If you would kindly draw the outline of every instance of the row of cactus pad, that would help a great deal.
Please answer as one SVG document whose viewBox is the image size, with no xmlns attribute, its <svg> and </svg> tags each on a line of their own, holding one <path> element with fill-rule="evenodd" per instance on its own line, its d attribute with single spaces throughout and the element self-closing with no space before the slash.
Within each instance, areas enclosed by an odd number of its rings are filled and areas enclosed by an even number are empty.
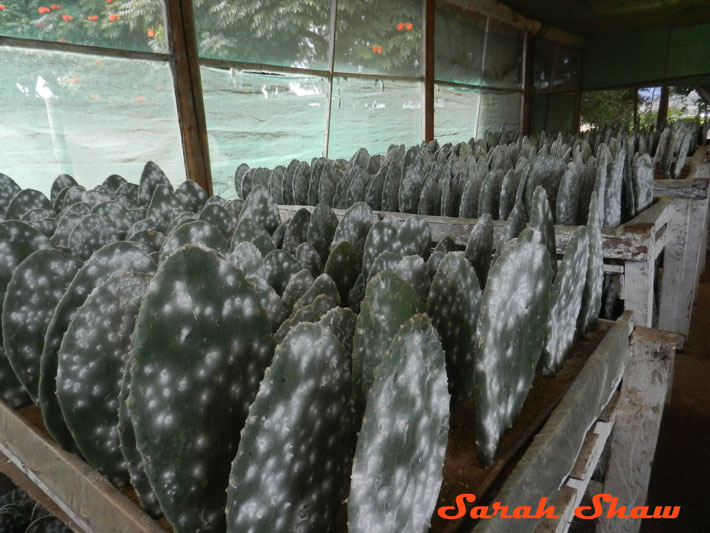
<svg viewBox="0 0 710 533">
<path fill-rule="evenodd" d="M 255 186 L 266 187 L 279 204 L 313 206 L 323 203 L 334 208 L 347 208 L 359 202 L 366 202 L 374 210 L 467 218 L 478 218 L 488 214 L 495 220 L 507 220 L 517 200 L 524 197 L 528 211 L 535 187 L 542 186 L 546 191 L 555 223 L 569 225 L 586 225 L 591 194 L 597 180 L 602 178 L 605 201 L 603 227 L 614 227 L 629 220 L 651 203 L 655 168 L 668 177 L 679 177 L 689 153 L 696 149 L 697 128 L 677 123 L 660 133 L 618 131 L 614 136 L 611 129 L 589 131 L 583 134 L 560 134 L 552 140 L 543 134 L 530 136 L 488 136 L 484 139 L 440 146 L 437 140 L 409 147 L 391 145 L 385 155 L 371 155 L 363 148 L 357 151 L 349 161 L 314 158 L 310 162 L 293 160 L 286 166 L 250 168 L 242 163 L 235 172 L 236 195 L 245 199 Z"/>
<path fill-rule="evenodd" d="M 483 215 L 473 228 L 465 249 L 458 249 L 450 237 L 433 244 L 429 224 L 416 214 L 404 219 L 381 218 L 363 201 L 352 206 L 340 220 L 326 204 L 300 210 L 282 222 L 276 202 L 266 187 L 256 185 L 244 201 L 208 197 L 191 181 L 174 188 L 156 164 L 148 163 L 137 186 L 114 174 L 88 192 L 67 174 L 56 178 L 49 198 L 36 191 L 18 189 L 0 210 L 13 217 L 0 223 L 3 353 L 0 357 L 0 395 L 14 408 L 36 403 L 49 433 L 64 448 L 80 455 L 119 488 L 131 484 L 147 513 L 164 516 L 176 531 L 325 530 L 346 517 L 351 531 L 422 530 L 428 525 L 442 481 L 451 407 L 475 400 L 471 413 L 481 465 L 493 462 L 500 437 L 513 423 L 527 395 L 536 372 L 553 373 L 563 365 L 575 336 L 592 327 L 601 303 L 601 180 L 592 192 L 590 226 L 578 228 L 561 259 L 556 256 L 552 211 L 544 187 L 536 187 L 528 207 L 520 197 L 501 235 L 494 236 L 492 217 Z M 0 184 L 7 191 L 17 186 L 4 175 Z"/>
</svg>

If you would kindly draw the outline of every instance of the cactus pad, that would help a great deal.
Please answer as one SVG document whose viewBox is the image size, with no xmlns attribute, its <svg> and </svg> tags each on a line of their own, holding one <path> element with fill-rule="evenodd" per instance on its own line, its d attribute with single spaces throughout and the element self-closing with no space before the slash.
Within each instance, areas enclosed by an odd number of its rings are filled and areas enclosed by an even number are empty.
<svg viewBox="0 0 710 533">
<path fill-rule="evenodd" d="M 481 288 L 485 287 L 486 282 L 493 254 L 493 226 L 492 217 L 483 215 L 475 224 L 467 241 L 464 255 L 474 269 Z"/>
<path fill-rule="evenodd" d="M 338 220 L 335 214 L 331 208 L 324 204 L 318 204 L 313 211 L 311 215 L 307 231 L 307 240 L 319 253 L 323 262 L 327 260 L 330 250 L 330 246 L 338 224 Z"/>
<path fill-rule="evenodd" d="M 298 272 L 301 268 L 293 255 L 286 251 L 277 249 L 267 254 L 264 258 L 264 263 L 267 283 L 274 288 L 279 295 L 283 293 L 291 277 Z"/>
<path fill-rule="evenodd" d="M 429 293 L 431 282 L 432 281 L 425 263 L 421 257 L 416 255 L 410 255 L 401 259 L 394 271 L 401 279 L 409 284 L 417 295 L 422 304 L 426 302 Z"/>
<path fill-rule="evenodd" d="M 66 424 L 84 458 L 115 485 L 120 487 L 128 483 L 128 472 L 119 446 L 118 425 L 118 399 L 123 372 L 131 346 L 131 338 L 139 308 L 150 279 L 149 275 L 136 272 L 122 272 L 112 276 L 91 293 L 84 304 L 77 310 L 65 333 L 58 353 L 57 386 L 56 393 Z"/>
<path fill-rule="evenodd" d="M 493 459 L 500 437 L 513 423 L 527 395 L 543 347 L 550 308 L 549 296 L 552 274 L 549 255 L 541 241 L 541 233 L 527 228 L 520 236 L 506 244 L 498 260 L 491 269 L 482 298 L 476 333 L 475 375 L 476 387 L 476 437 L 480 461 L 486 465 Z"/>
<path fill-rule="evenodd" d="M 311 214 L 307 209 L 301 208 L 289 219 L 287 225 L 281 248 L 295 255 L 296 250 L 299 245 L 307 240 L 307 233 Z"/>
<path fill-rule="evenodd" d="M 481 290 L 474 269 L 462 254 L 457 252 L 450 252 L 445 255 L 432 281 L 426 305 L 427 312 L 438 332 L 446 355 L 446 365 L 452 404 L 457 405 L 473 397 L 475 389 L 474 372 L 474 362 L 476 327 L 481 297 Z"/>
<path fill-rule="evenodd" d="M 325 294 L 321 294 L 310 304 L 300 308 L 292 313 L 290 317 L 281 324 L 274 336 L 274 340 L 277 344 L 282 342 L 287 336 L 291 330 L 301 323 L 306 322 L 316 322 L 329 311 L 337 306 L 337 301 L 333 299 L 330 295 Z"/>
<path fill-rule="evenodd" d="M 314 302 L 317 297 L 323 294 L 327 295 L 338 305 L 340 305 L 340 295 L 337 286 L 331 277 L 326 274 L 320 274 L 314 281 L 305 293 L 297 300 L 292 309 L 292 313 Z"/>
<path fill-rule="evenodd" d="M 278 348 L 251 407 L 229 478 L 227 493 L 227 530 L 231 532 L 250 531 L 327 531 L 332 529 L 339 505 L 339 486 L 347 459 L 352 423 L 349 413 L 350 389 L 350 374 L 347 356 L 336 337 L 325 327 L 315 324 L 302 324 L 293 330 Z M 320 413 L 315 418 L 311 413 Z"/>
<path fill-rule="evenodd" d="M 543 243 L 546 247 L 550 255 L 552 269 L 556 272 L 557 264 L 556 241 L 553 216 L 547 198 L 547 194 L 544 188 L 539 185 L 533 193 L 532 204 L 532 210 L 530 216 L 530 227 L 540 232 Z"/>
<path fill-rule="evenodd" d="M 22 189 L 14 180 L 5 174 L 0 173 L 0 215 L 4 216 L 11 201 Z"/>
<path fill-rule="evenodd" d="M 23 189 L 13 197 L 8 205 L 4 215 L 7 220 L 19 220 L 26 212 L 36 208 L 41 208 L 49 210 L 53 209 L 52 203 L 42 192 L 32 189 Z"/>
<path fill-rule="evenodd" d="M 350 308 L 337 307 L 332 309 L 322 316 L 318 323 L 323 326 L 327 327 L 330 331 L 339 341 L 348 359 L 348 366 L 351 367 L 351 359 L 353 338 L 356 327 L 357 316 Z"/>
<path fill-rule="evenodd" d="M 356 448 L 348 506 L 349 530 L 355 533 L 383 533 L 391 531 L 426 531 L 436 503 L 443 476 L 443 466 L 449 427 L 449 397 L 447 387 L 444 354 L 436 334 L 426 315 L 416 315 L 407 321 L 397 332 L 375 374 L 375 381 L 368 395 L 367 406 Z"/>
<path fill-rule="evenodd" d="M 589 207 L 589 217 L 587 228 L 589 243 L 589 254 L 585 285 L 581 309 L 579 315 L 578 328 L 582 334 L 588 331 L 594 326 L 601 310 L 603 283 L 604 279 L 603 264 L 602 233 L 602 219 L 598 207 L 599 196 L 593 191 Z"/>
<path fill-rule="evenodd" d="M 400 244 L 396 234 L 385 222 L 379 221 L 372 225 L 368 233 L 364 246 L 362 270 L 366 276 L 375 260 L 382 252 L 388 251 L 398 253 L 399 252 Z"/>
<path fill-rule="evenodd" d="M 246 199 L 240 213 L 240 220 L 244 218 L 251 218 L 260 224 L 271 234 L 274 232 L 281 222 L 276 202 L 273 197 L 265 187 L 258 186 L 254 188 Z"/>
<path fill-rule="evenodd" d="M 196 213 L 201 210 L 208 198 L 207 195 L 200 185 L 193 181 L 189 180 L 186 180 L 180 184 L 175 191 L 175 196 L 183 208 L 184 209 Z"/>
<path fill-rule="evenodd" d="M 168 236 L 161 250 L 161 257 L 164 258 L 168 256 L 176 250 L 187 244 L 199 244 L 215 250 L 223 254 L 229 252 L 229 245 L 219 230 L 207 222 L 200 220 L 191 221 L 178 227 L 172 232 Z"/>
<path fill-rule="evenodd" d="M 290 315 L 294 305 L 308 290 L 314 284 L 314 278 L 308 269 L 302 269 L 291 277 L 283 292 L 282 299 L 283 305 L 287 312 Z"/>
<path fill-rule="evenodd" d="M 423 217 L 414 215 L 416 216 L 409 216 L 400 227 L 397 236 L 399 241 L 400 247 L 399 253 L 405 255 L 418 255 L 426 259 L 430 253 L 432 241 L 431 229 L 429 224 Z"/>
<path fill-rule="evenodd" d="M 172 185 L 160 167 L 152 161 L 148 161 L 145 165 L 141 175 L 137 195 L 137 202 L 141 205 L 146 205 L 150 203 L 153 196 L 154 192 L 158 187 L 163 186 L 167 187 L 170 191 L 174 191 Z"/>
<path fill-rule="evenodd" d="M 111 220 L 102 215 L 93 215 L 91 214 L 86 216 L 74 227 L 69 236 L 67 244 L 74 256 L 84 261 L 90 257 L 93 253 L 107 244 L 119 240 L 119 237 Z"/>
<path fill-rule="evenodd" d="M 353 247 L 350 242 L 345 241 L 338 244 L 329 255 L 324 268 L 324 273 L 330 276 L 333 280 L 338 288 L 342 302 L 347 302 L 348 294 L 360 273 L 360 265 L 353 251 Z"/>
<path fill-rule="evenodd" d="M 543 368 L 546 373 L 551 374 L 557 370 L 566 356 L 574 339 L 578 317 L 581 307 L 587 272 L 589 253 L 589 242 L 586 228 L 582 226 L 575 231 L 567 246 L 551 289 L 551 306 L 547 337 L 542 358 Z"/>
<path fill-rule="evenodd" d="M 138 315 L 133 337 L 133 355 L 128 410 L 135 432 L 137 448 L 145 459 L 146 472 L 166 517 L 176 531 L 223 530 L 229 466 L 237 448 L 249 405 L 254 399 L 260 382 L 273 354 L 270 323 L 250 285 L 239 271 L 210 251 L 188 245 L 176 252 L 163 263 L 151 281 Z"/>
<path fill-rule="evenodd" d="M 237 220 L 225 207 L 212 204 L 204 207 L 199 214 L 199 219 L 209 223 L 221 232 L 224 238 L 230 240 L 237 226 Z"/>
<path fill-rule="evenodd" d="M 15 270 L 11 280 L 7 286 L 2 313 L 3 346 L 8 359 L 17 377 L 34 402 L 38 402 L 38 385 L 40 370 L 40 362 L 44 341 L 44 335 L 56 306 L 82 263 L 66 253 L 50 249 L 41 249 L 30 254 Z"/>
</svg>

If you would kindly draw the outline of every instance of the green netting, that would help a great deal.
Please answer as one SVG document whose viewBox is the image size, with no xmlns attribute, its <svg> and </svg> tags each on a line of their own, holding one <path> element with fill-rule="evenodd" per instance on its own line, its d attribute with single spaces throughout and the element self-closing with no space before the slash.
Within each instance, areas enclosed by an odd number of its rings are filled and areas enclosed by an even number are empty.
<svg viewBox="0 0 710 533">
<path fill-rule="evenodd" d="M 478 119 L 476 138 L 482 138 L 487 131 L 520 131 L 521 105 L 521 93 L 511 93 L 489 92 L 484 91 L 481 95 L 481 102 L 480 111 Z"/>
<path fill-rule="evenodd" d="M 486 28 L 486 17 L 482 15 L 454 7 L 443 2 L 437 2 L 437 9 L 435 15 L 435 80 L 474 84 L 481 84 L 481 74 Z"/>
<path fill-rule="evenodd" d="M 524 39 L 524 32 L 498 21 L 491 19 L 489 23 L 486 50 L 486 55 L 483 73 L 483 84 L 487 86 L 518 89 L 522 87 L 522 70 Z"/>
<path fill-rule="evenodd" d="M 575 120 L 576 112 L 576 94 L 535 94 L 533 98 L 533 105 L 532 126 L 533 132 L 539 132 L 543 130 L 548 132 L 569 131 L 574 131 L 576 128 Z"/>
<path fill-rule="evenodd" d="M 710 39 L 710 24 L 689 27 L 649 31 L 617 35 L 590 36 L 586 41 L 585 50 L 584 89 L 589 89 L 628 84 L 651 82 L 671 78 L 674 84 L 681 84 L 685 81 L 703 82 L 710 79 L 710 55 L 707 50 Z M 666 70 L 666 52 L 668 56 L 668 65 Z"/>
<path fill-rule="evenodd" d="M 534 41 L 533 66 L 533 85 L 536 91 L 552 91 L 575 90 L 577 86 L 578 76 L 581 60 L 581 49 L 564 45 L 560 43 L 537 37 Z"/>
<path fill-rule="evenodd" d="M 450 142 L 455 143 L 469 140 L 475 134 L 478 117 L 478 108 L 480 101 L 480 92 L 475 90 L 457 87 L 452 87 L 436 84 L 434 94 L 435 126 L 434 130 L 435 136 L 441 144 Z"/>
</svg>

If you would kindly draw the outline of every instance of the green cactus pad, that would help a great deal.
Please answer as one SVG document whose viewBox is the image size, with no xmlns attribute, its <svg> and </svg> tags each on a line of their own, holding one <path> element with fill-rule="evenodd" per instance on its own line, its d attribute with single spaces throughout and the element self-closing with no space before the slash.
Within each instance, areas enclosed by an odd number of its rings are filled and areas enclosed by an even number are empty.
<svg viewBox="0 0 710 533">
<path fill-rule="evenodd" d="M 135 184 L 131 183 L 122 184 L 114 197 L 115 200 L 125 204 L 127 207 L 138 206 L 138 200 L 139 186 Z"/>
<path fill-rule="evenodd" d="M 11 201 L 22 189 L 12 178 L 0 172 L 0 215 L 4 215 Z"/>
<path fill-rule="evenodd" d="M 177 216 L 184 212 L 184 207 L 172 190 L 172 189 L 162 185 L 155 188 L 153 195 L 147 209 L 146 217 L 160 221 L 165 225 L 169 226 Z"/>
<path fill-rule="evenodd" d="M 324 167 L 327 165 L 327 160 L 323 158 L 317 158 L 314 162 L 311 168 L 311 174 L 308 186 L 308 200 L 307 204 L 310 206 L 316 206 L 319 202 L 319 186 Z"/>
<path fill-rule="evenodd" d="M 32 221 L 28 223 L 28 224 L 42 233 L 47 237 L 51 237 L 56 231 L 57 219 L 52 217 L 42 219 Z"/>
<path fill-rule="evenodd" d="M 223 254 L 229 253 L 229 245 L 219 230 L 207 222 L 200 220 L 188 222 L 178 227 L 168 235 L 161 250 L 162 260 L 181 247 L 187 244 L 199 244 L 215 250 Z"/>
<path fill-rule="evenodd" d="M 54 246 L 60 248 L 68 248 L 68 242 L 69 236 L 76 225 L 83 219 L 85 215 L 73 213 L 66 213 L 61 216 L 57 222 L 57 225 L 54 233 L 51 238 L 51 241 Z"/>
<path fill-rule="evenodd" d="M 311 169 L 308 163 L 304 162 L 301 162 L 294 172 L 292 185 L 294 204 L 297 205 L 305 205 L 308 201 L 308 190 L 310 182 Z"/>
<path fill-rule="evenodd" d="M 553 216 L 547 198 L 547 194 L 544 188 L 539 185 L 533 193 L 532 206 L 532 210 L 530 216 L 530 227 L 540 232 L 543 243 L 546 247 L 550 255 L 553 272 L 557 270 L 557 262 L 556 241 Z"/>
<path fill-rule="evenodd" d="M 485 179 L 482 181 L 477 214 L 479 217 L 489 213 L 494 219 L 499 219 L 499 203 L 504 175 L 500 170 L 489 172 Z"/>
<path fill-rule="evenodd" d="M 76 181 L 71 175 L 67 174 L 60 174 L 55 179 L 52 184 L 50 191 L 50 200 L 54 201 L 58 194 L 65 188 L 79 185 Z"/>
<path fill-rule="evenodd" d="M 40 362 L 44 341 L 44 335 L 56 306 L 80 267 L 81 262 L 67 254 L 56 250 L 42 249 L 32 253 L 17 266 L 7 287 L 2 312 L 3 348 L 15 374 L 34 403 L 38 402 L 38 385 L 40 370 Z"/>
<path fill-rule="evenodd" d="M 375 372 L 375 381 L 368 395 L 367 406 L 357 443 L 348 502 L 348 517 L 349 531 L 356 533 L 369 533 L 375 531 L 426 531 L 437 500 L 443 476 L 443 467 L 449 427 L 449 398 L 447 387 L 444 354 L 434 329 L 426 315 L 416 315 L 407 321 L 396 333 L 385 356 Z"/>
<path fill-rule="evenodd" d="M 439 181 L 440 201 L 440 210 L 441 216 L 456 216 L 457 213 L 456 208 L 456 196 L 452 182 L 452 178 L 444 170 L 444 175 L 440 177 Z"/>
<path fill-rule="evenodd" d="M 357 316 L 350 308 L 337 307 L 332 309 L 322 316 L 318 323 L 319 324 L 328 328 L 333 335 L 338 339 L 348 359 L 348 366 L 351 367 L 351 358 L 354 333 L 356 328 Z"/>
<path fill-rule="evenodd" d="M 307 231 L 307 240 L 318 252 L 323 262 L 327 260 L 330 250 L 330 246 L 338 224 L 338 220 L 332 209 L 323 203 L 317 205 L 311 214 Z"/>
<path fill-rule="evenodd" d="M 139 312 L 133 336 L 131 379 L 127 407 L 135 432 L 137 448 L 145 460 L 145 469 L 165 516 L 176 531 L 210 531 L 223 529 L 229 466 L 237 448 L 249 405 L 253 400 L 273 353 L 270 323 L 250 285 L 239 271 L 210 251 L 189 245 L 182 248 L 163 263 L 151 281 Z"/>
<path fill-rule="evenodd" d="M 446 253 L 450 252 L 457 251 L 457 248 L 455 242 L 451 236 L 447 235 L 442 239 L 438 242 L 434 249 L 434 252 L 441 252 Z"/>
<path fill-rule="evenodd" d="M 272 195 L 265 187 L 259 186 L 254 188 L 246 199 L 240 213 L 240 221 L 245 218 L 249 218 L 261 224 L 270 235 L 274 232 L 281 222 L 276 201 Z"/>
<path fill-rule="evenodd" d="M 494 264 L 502 252 L 507 242 L 515 238 L 525 229 L 526 225 L 525 205 L 521 202 L 517 202 L 505 224 L 504 229 L 496 245 L 496 248 L 490 264 Z"/>
<path fill-rule="evenodd" d="M 5 221 L 0 224 L 0 242 L 2 246 L 0 253 L 0 301 L 4 300 L 7 288 L 13 276 L 15 270 L 29 255 L 38 250 L 50 248 L 51 244 L 48 238 L 37 230 L 22 222 L 16 221 Z M 0 352 L 0 397 L 12 407 L 17 408 L 28 403 L 30 399 L 12 369 L 3 348 Z"/>
<path fill-rule="evenodd" d="M 4 213 L 6 220 L 19 220 L 26 212 L 36 208 L 41 208 L 49 210 L 53 209 L 52 203 L 42 192 L 32 189 L 21 189 L 10 201 Z"/>
<path fill-rule="evenodd" d="M 223 207 L 238 221 L 245 202 L 239 198 L 235 198 L 226 202 L 226 203 Z"/>
<path fill-rule="evenodd" d="M 386 271 L 394 272 L 404 257 L 402 255 L 394 252 L 385 251 L 378 255 L 370 268 L 367 279 L 368 282 L 378 274 L 381 272 Z"/>
<path fill-rule="evenodd" d="M 314 302 L 317 297 L 323 294 L 327 295 L 340 306 L 341 301 L 337 286 L 331 277 L 326 274 L 320 274 L 308 289 L 296 302 L 293 307 L 292 312 L 294 312 Z"/>
<path fill-rule="evenodd" d="M 603 268 L 602 225 L 598 207 L 598 197 L 595 190 L 592 195 L 589 207 L 589 218 L 587 226 L 589 245 L 589 254 L 585 285 L 581 309 L 579 315 L 578 329 L 582 333 L 589 331 L 595 324 L 601 308 L 604 275 Z"/>
<path fill-rule="evenodd" d="M 402 176 L 399 191 L 398 207 L 400 212 L 407 213 L 416 213 L 417 211 L 421 192 L 424 181 L 422 170 L 423 165 L 422 160 L 417 149 L 412 146 L 406 153 L 402 162 Z"/>
<path fill-rule="evenodd" d="M 515 204 L 518 186 L 519 186 L 520 177 L 513 169 L 509 169 L 505 174 L 502 182 L 499 201 L 499 208 L 498 219 L 506 221 Z"/>
<path fill-rule="evenodd" d="M 653 199 L 653 162 L 648 154 L 644 154 L 634 159 L 632 166 L 632 178 L 636 212 L 640 212 L 651 204 Z"/>
<path fill-rule="evenodd" d="M 311 214 L 307 209 L 301 207 L 289 220 L 286 229 L 281 248 L 295 255 L 296 250 L 299 245 L 307 240 L 307 235 Z"/>
<path fill-rule="evenodd" d="M 604 227 L 615 227 L 621 224 L 621 203 L 623 178 L 626 155 L 625 149 L 621 148 L 613 159 L 609 166 L 607 174 L 607 180 L 605 186 L 605 197 L 604 204 L 605 208 L 604 221 Z"/>
<path fill-rule="evenodd" d="M 228 210 L 220 206 L 212 204 L 204 207 L 199 214 L 199 219 L 209 223 L 217 229 L 219 230 L 223 237 L 229 241 L 231 238 L 237 226 L 237 220 Z"/>
<path fill-rule="evenodd" d="M 446 355 L 446 365 L 452 404 L 458 405 L 473 397 L 475 391 L 474 372 L 474 362 L 476 326 L 481 298 L 481 289 L 475 271 L 461 252 L 450 252 L 445 255 L 432 281 L 426 305 L 427 312 L 438 332 Z"/>
<path fill-rule="evenodd" d="M 183 209 L 196 213 L 201 210 L 208 198 L 207 195 L 200 185 L 191 180 L 186 180 L 180 184 L 175 191 L 175 196 Z"/>
<path fill-rule="evenodd" d="M 407 218 L 401 226 L 397 234 L 400 246 L 399 254 L 408 255 L 418 255 L 426 259 L 430 253 L 432 242 L 431 229 L 429 223 L 420 216 L 413 215 Z"/>
<path fill-rule="evenodd" d="M 464 255 L 474 269 L 481 288 L 485 287 L 486 282 L 493 255 L 493 223 L 490 215 L 484 215 L 475 224 L 467 241 Z"/>
<path fill-rule="evenodd" d="M 367 235 L 372 225 L 376 222 L 376 218 L 373 213 L 371 208 L 363 201 L 352 206 L 348 209 L 339 223 L 334 234 L 330 247 L 331 252 L 338 244 L 347 241 L 352 245 L 354 255 L 361 261 L 362 256 Z"/>
<path fill-rule="evenodd" d="M 204 205 L 209 205 L 214 204 L 218 205 L 222 207 L 225 207 L 227 203 L 227 200 L 218 195 L 213 195 L 208 198 Z"/>
<path fill-rule="evenodd" d="M 368 176 L 367 172 L 361 169 L 354 172 L 346 193 L 345 200 L 345 206 L 350 206 L 356 203 L 365 201 L 365 199 L 368 183 Z"/>
<path fill-rule="evenodd" d="M 113 199 L 111 195 L 96 189 L 85 191 L 82 196 L 82 201 L 92 207 L 92 208 L 98 205 L 112 200 Z"/>
<path fill-rule="evenodd" d="M 141 230 L 128 236 L 127 240 L 131 242 L 138 243 L 148 246 L 152 250 L 156 252 L 160 251 L 165 243 L 166 237 L 163 233 L 150 230 Z"/>
<path fill-rule="evenodd" d="M 295 256 L 298 262 L 302 267 L 307 269 L 315 276 L 319 275 L 323 269 L 323 261 L 314 247 L 308 242 L 302 242 L 296 249 Z"/>
<path fill-rule="evenodd" d="M 357 326 L 353 340 L 353 393 L 360 411 L 364 406 L 364 401 L 375 379 L 375 370 L 385 356 L 385 352 L 401 326 L 414 315 L 424 310 L 412 287 L 392 272 L 386 271 L 380 273 L 367 283 L 365 294 L 357 321 Z"/>
<path fill-rule="evenodd" d="M 337 306 L 337 301 L 327 294 L 321 294 L 310 304 L 300 308 L 294 311 L 289 318 L 282 323 L 274 335 L 274 341 L 278 344 L 282 342 L 293 328 L 304 322 L 317 322 L 329 311 Z"/>
<path fill-rule="evenodd" d="M 270 237 L 264 234 L 260 234 L 253 238 L 250 242 L 256 246 L 264 256 L 276 249 L 274 242 Z"/>
<path fill-rule="evenodd" d="M 81 202 L 84 191 L 85 193 L 85 188 L 81 186 L 73 186 L 66 188 L 60 192 L 52 203 L 53 205 L 53 209 L 58 213 L 62 211 L 74 203 Z"/>
<path fill-rule="evenodd" d="M 71 450 L 75 448 L 75 444 L 64 422 L 56 396 L 57 357 L 62 339 L 77 309 L 84 303 L 91 292 L 115 273 L 132 270 L 149 274 L 155 271 L 156 265 L 145 253 L 132 244 L 125 242 L 117 242 L 108 245 L 94 253 L 77 273 L 57 305 L 44 337 L 44 344 L 40 362 L 39 399 L 45 426 L 56 441 L 65 448 Z"/>
<path fill-rule="evenodd" d="M 556 223 L 563 225 L 576 225 L 580 221 L 579 206 L 579 199 L 581 192 L 583 166 L 571 163 L 563 175 L 557 197 L 556 216 Z"/>
<path fill-rule="evenodd" d="M 360 273 L 348 293 L 348 305 L 356 314 L 360 312 L 360 305 L 363 298 L 364 298 L 367 279 L 363 273 Z"/>
<path fill-rule="evenodd" d="M 118 423 L 118 399 L 123 372 L 131 346 L 131 339 L 141 301 L 150 281 L 150 275 L 137 272 L 121 272 L 112 276 L 92 292 L 82 306 L 78 308 L 65 333 L 58 354 L 58 364 L 56 380 L 56 394 L 66 424 L 84 458 L 115 485 L 121 487 L 128 483 L 129 475 L 119 446 Z"/>
<path fill-rule="evenodd" d="M 278 348 L 251 407 L 236 456 L 232 464 L 227 493 L 227 532 L 254 531 L 286 532 L 293 531 L 328 531 L 333 528 L 340 501 L 340 485 L 346 464 L 351 434 L 352 421 L 349 412 L 350 390 L 350 373 L 347 355 L 334 335 L 325 327 L 315 324 L 302 324 L 293 330 Z"/>
<path fill-rule="evenodd" d="M 302 269 L 291 277 L 283 292 L 282 299 L 283 305 L 289 315 L 290 315 L 294 305 L 308 290 L 314 284 L 314 279 L 310 271 L 306 269 Z"/>
<path fill-rule="evenodd" d="M 375 259 L 383 252 L 388 251 L 398 253 L 400 248 L 400 243 L 394 230 L 392 230 L 386 222 L 378 221 L 373 224 L 368 232 L 364 246 L 362 268 L 362 272 L 367 275 Z"/>
<path fill-rule="evenodd" d="M 297 168 L 300 164 L 300 162 L 296 160 L 292 160 L 289 164 L 284 174 L 281 185 L 283 203 L 287 205 L 294 205 L 293 187 L 294 175 Z"/>
<path fill-rule="evenodd" d="M 417 295 L 422 304 L 426 302 L 429 293 L 431 282 L 431 278 L 425 263 L 421 257 L 416 255 L 410 255 L 401 259 L 394 271 L 401 279 L 409 284 Z"/>
<path fill-rule="evenodd" d="M 400 185 L 402 177 L 402 171 L 400 165 L 393 164 L 389 166 L 384 183 L 381 202 L 381 209 L 384 211 L 390 211 L 395 212 L 399 211 L 399 197 Z"/>
<path fill-rule="evenodd" d="M 551 289 L 551 306 L 547 337 L 542 358 L 543 369 L 545 373 L 551 374 L 558 370 L 570 349 L 575 336 L 576 327 L 581 307 L 589 260 L 589 241 L 586 228 L 582 226 L 575 231 L 567 246 L 565 253 L 561 261 Z"/>
<path fill-rule="evenodd" d="M 430 175 L 425 177 L 420 196 L 419 203 L 417 209 L 417 213 L 421 215 L 432 215 L 436 216 L 440 214 L 441 199 L 438 182 Z"/>
<path fill-rule="evenodd" d="M 443 251 L 434 251 L 429 257 L 426 262 L 426 266 L 430 277 L 434 277 L 438 269 L 439 265 L 447 252 Z"/>
<path fill-rule="evenodd" d="M 237 225 L 230 243 L 230 248 L 234 248 L 239 242 L 251 242 L 257 237 L 261 235 L 268 237 L 269 235 L 265 228 L 258 222 L 250 218 L 242 218 Z"/>
<path fill-rule="evenodd" d="M 284 250 L 277 249 L 267 254 L 264 258 L 264 263 L 266 275 L 265 279 L 270 286 L 274 288 L 279 295 L 283 294 L 286 286 L 292 276 L 302 269 L 292 254 Z"/>
<path fill-rule="evenodd" d="M 517 416 L 529 390 L 544 343 L 550 310 L 550 289 L 552 277 L 549 254 L 541 240 L 540 232 L 527 228 L 515 239 L 506 244 L 499 258 L 491 268 L 482 298 L 476 330 L 475 376 L 476 438 L 480 462 L 487 466 L 492 460 L 501 436 L 510 427 Z"/>
<path fill-rule="evenodd" d="M 137 220 L 131 211 L 119 202 L 112 200 L 97 205 L 91 209 L 91 214 L 101 215 L 107 218 L 113 226 L 117 235 L 121 238 L 125 238 L 129 229 Z"/>
<path fill-rule="evenodd" d="M 365 194 L 365 202 L 374 210 L 380 210 L 382 202 L 382 195 L 387 172 L 388 171 L 390 164 L 386 162 L 383 166 L 370 181 Z"/>
<path fill-rule="evenodd" d="M 346 303 L 349 292 L 360 273 L 360 265 L 353 251 L 353 248 L 350 242 L 345 241 L 335 246 L 335 247 L 329 255 L 324 268 L 324 273 L 330 276 L 333 280 L 338 288 L 341 300 L 341 302 Z"/>
<path fill-rule="evenodd" d="M 141 175 L 137 193 L 137 202 L 141 205 L 146 205 L 150 203 L 154 193 L 158 187 L 163 186 L 173 192 L 173 187 L 172 185 L 160 167 L 152 161 L 148 161 L 145 165 Z"/>
<path fill-rule="evenodd" d="M 119 237 L 110 219 L 102 215 L 87 215 L 74 227 L 69 236 L 67 244 L 74 256 L 84 261 L 90 257 L 95 251 L 112 242 L 118 241 Z"/>
<path fill-rule="evenodd" d="M 244 242 L 238 244 L 228 255 L 226 258 L 232 265 L 241 270 L 247 279 L 258 278 L 264 279 L 266 275 L 264 267 L 263 257 L 259 249 L 253 243 Z"/>
<path fill-rule="evenodd" d="M 318 190 L 318 202 L 329 206 L 333 205 L 338 182 L 337 172 L 333 165 L 327 164 L 324 168 L 321 177 Z"/>
<path fill-rule="evenodd" d="M 282 245 L 288 221 L 283 221 L 277 228 L 274 232 L 271 237 L 272 241 L 276 248 L 280 249 Z"/>
</svg>

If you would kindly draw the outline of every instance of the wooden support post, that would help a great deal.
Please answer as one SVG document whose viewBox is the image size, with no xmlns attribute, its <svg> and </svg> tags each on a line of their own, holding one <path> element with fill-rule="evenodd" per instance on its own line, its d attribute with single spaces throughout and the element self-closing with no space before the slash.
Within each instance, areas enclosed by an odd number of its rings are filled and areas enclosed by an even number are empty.
<svg viewBox="0 0 710 533">
<path fill-rule="evenodd" d="M 631 356 L 626 365 L 612 438 L 609 462 L 604 482 L 604 492 L 619 498 L 628 509 L 646 504 L 648 487 L 665 401 L 671 385 L 672 370 L 675 354 L 675 335 L 636 326 L 631 343 Z M 597 532 L 637 532 L 641 525 L 641 520 L 615 518 L 598 521 Z"/>
<path fill-rule="evenodd" d="M 525 38 L 524 76 L 523 81 L 523 109 L 522 132 L 525 135 L 530 135 L 532 131 L 533 77 L 534 40 L 529 32 L 527 32 Z"/>
<path fill-rule="evenodd" d="M 667 116 L 669 103 L 669 87 L 662 87 L 661 92 L 658 111 L 656 129 L 659 131 L 663 129 L 667 120 Z"/>
<path fill-rule="evenodd" d="M 578 132 L 580 131 L 581 123 L 581 113 L 583 94 L 583 81 L 584 71 L 585 49 L 582 47 L 580 54 L 580 62 L 578 72 L 577 87 L 575 107 L 575 121 L 573 131 Z"/>
<path fill-rule="evenodd" d="M 434 121 L 434 85 L 435 63 L 435 0 L 424 0 L 424 62 L 423 107 L 423 127 L 424 141 L 429 142 L 435 138 Z"/>
<path fill-rule="evenodd" d="M 213 193 L 207 133 L 206 119 L 203 98 L 192 0 L 176 0 L 165 3 L 168 26 L 170 50 L 170 61 L 173 75 L 175 92 L 187 177 L 196 182 L 210 195 Z"/>
<path fill-rule="evenodd" d="M 654 279 L 653 270 L 656 264 L 651 257 L 643 261 L 627 261 L 624 266 L 624 309 L 633 311 L 634 320 L 636 324 L 652 327 L 653 320 Z"/>
</svg>

